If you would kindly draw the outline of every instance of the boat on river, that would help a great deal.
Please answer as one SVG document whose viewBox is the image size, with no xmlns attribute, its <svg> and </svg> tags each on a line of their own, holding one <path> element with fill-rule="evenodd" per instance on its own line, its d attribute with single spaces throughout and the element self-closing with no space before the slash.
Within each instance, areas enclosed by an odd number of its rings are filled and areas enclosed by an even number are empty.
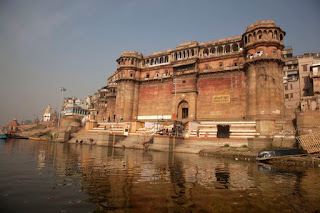
<svg viewBox="0 0 320 213">
<path fill-rule="evenodd" d="M 15 134 L 11 134 L 7 136 L 10 138 L 19 139 L 27 139 L 30 137 L 24 136 L 23 136 Z"/>
<path fill-rule="evenodd" d="M 8 136 L 8 134 L 0 134 L 0 139 L 6 139 Z"/>
<path fill-rule="evenodd" d="M 305 154 L 304 150 L 300 149 L 286 148 L 288 149 L 278 149 L 262 151 L 258 153 L 258 157 L 256 159 L 259 161 L 265 161 L 273 159 L 277 159 L 289 156 L 291 156 L 295 155 L 300 156 Z"/>
</svg>

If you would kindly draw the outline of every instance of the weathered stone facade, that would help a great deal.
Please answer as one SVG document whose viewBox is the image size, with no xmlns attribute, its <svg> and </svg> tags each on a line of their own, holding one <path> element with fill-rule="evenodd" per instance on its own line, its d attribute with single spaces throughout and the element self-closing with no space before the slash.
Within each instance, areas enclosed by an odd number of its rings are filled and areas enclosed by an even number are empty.
<svg viewBox="0 0 320 213">
<path fill-rule="evenodd" d="M 248 26 L 246 32 L 240 36 L 200 43 L 193 41 L 181 44 L 174 49 L 157 52 L 145 56 L 137 52 L 123 52 L 118 60 L 118 70 L 110 76 L 107 81 L 108 86 L 115 88 L 106 95 L 108 106 L 108 117 L 117 121 L 156 120 L 160 117 L 169 120 L 178 120 L 183 122 L 192 121 L 204 121 L 227 120 L 232 121 L 251 120 L 268 122 L 259 125 L 266 126 L 278 119 L 282 118 L 285 114 L 282 72 L 283 61 L 281 52 L 284 47 L 283 39 L 285 34 L 273 21 L 259 21 Z"/>
</svg>

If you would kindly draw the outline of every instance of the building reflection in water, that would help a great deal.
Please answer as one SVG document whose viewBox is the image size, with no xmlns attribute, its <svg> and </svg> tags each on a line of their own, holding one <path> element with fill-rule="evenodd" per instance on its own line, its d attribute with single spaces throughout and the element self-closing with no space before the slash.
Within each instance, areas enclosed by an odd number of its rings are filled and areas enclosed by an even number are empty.
<svg viewBox="0 0 320 213">
<path fill-rule="evenodd" d="M 139 150 L 128 150 L 84 145 L 64 144 L 56 144 L 52 143 L 38 149 L 38 171 L 43 171 L 45 166 L 54 168 L 55 184 L 60 187 L 71 185 L 79 185 L 80 193 L 84 193 L 87 197 L 80 202 L 94 203 L 98 211 L 111 210 L 131 210 L 139 212 L 172 212 L 203 211 L 231 212 L 236 210 L 240 212 L 251 211 L 269 211 L 278 212 L 286 208 L 290 212 L 298 211 L 302 207 L 316 210 L 319 206 L 316 202 L 320 197 L 315 191 L 320 190 L 320 184 L 316 181 L 320 174 L 318 170 L 312 171 L 306 169 L 298 171 L 279 170 L 273 167 L 263 166 L 252 163 L 205 157 L 195 155 L 164 152 L 150 152 Z"/>
</svg>

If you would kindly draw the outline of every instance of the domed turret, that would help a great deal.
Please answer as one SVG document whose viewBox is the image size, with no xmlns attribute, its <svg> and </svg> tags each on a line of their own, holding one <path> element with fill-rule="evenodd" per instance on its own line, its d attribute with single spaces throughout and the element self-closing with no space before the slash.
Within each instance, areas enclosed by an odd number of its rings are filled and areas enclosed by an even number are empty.
<svg viewBox="0 0 320 213">
<path fill-rule="evenodd" d="M 266 118 L 270 119 L 271 118 L 276 119 L 281 118 L 284 114 L 284 99 L 283 94 L 282 71 L 283 62 L 281 52 L 284 47 L 283 39 L 284 39 L 285 32 L 275 25 L 274 21 L 259 21 L 248 26 L 246 31 L 242 36 L 244 46 L 245 62 L 245 68 L 247 79 L 247 116 L 249 119 L 260 120 Z"/>
</svg>

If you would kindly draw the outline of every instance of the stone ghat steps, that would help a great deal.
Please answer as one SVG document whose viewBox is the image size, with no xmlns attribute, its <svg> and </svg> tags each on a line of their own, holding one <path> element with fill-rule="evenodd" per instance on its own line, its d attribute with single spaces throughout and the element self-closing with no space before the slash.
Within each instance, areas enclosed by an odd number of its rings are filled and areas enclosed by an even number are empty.
<svg viewBox="0 0 320 213">
<path fill-rule="evenodd" d="M 230 131 L 230 138 L 253 138 L 256 136 L 260 135 L 260 134 L 256 132 L 256 122 L 254 121 L 208 121 L 206 122 L 200 122 L 199 126 L 195 129 L 191 131 L 189 137 L 192 138 L 206 138 L 204 137 L 213 138 L 217 138 L 218 129 L 218 125 L 226 125 L 230 126 L 229 133 Z"/>
<path fill-rule="evenodd" d="M 90 132 L 103 133 L 118 134 L 123 134 L 123 129 L 116 128 L 110 129 L 106 129 L 97 127 L 95 128 L 94 128 L 88 131 Z"/>
<path fill-rule="evenodd" d="M 139 128 L 136 132 L 137 135 L 154 135 L 155 134 L 153 130 L 151 130 L 143 128 Z"/>
<path fill-rule="evenodd" d="M 109 122 L 100 122 L 102 123 L 98 123 L 98 126 L 93 128 L 94 129 L 89 130 L 89 132 L 98 132 L 102 133 L 119 134 L 123 134 L 123 129 L 124 125 L 123 123 Z"/>
</svg>

